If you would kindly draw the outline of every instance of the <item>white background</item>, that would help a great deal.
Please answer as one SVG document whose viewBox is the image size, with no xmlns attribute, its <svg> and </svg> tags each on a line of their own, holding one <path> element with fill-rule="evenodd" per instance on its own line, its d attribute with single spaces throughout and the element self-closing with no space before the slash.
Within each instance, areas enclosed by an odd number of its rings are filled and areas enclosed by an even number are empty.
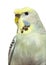
<svg viewBox="0 0 46 65">
<path fill-rule="evenodd" d="M 12 40 L 16 33 L 16 28 L 17 30 L 16 24 L 14 22 L 14 10 L 17 8 L 29 7 L 35 9 L 38 13 L 43 24 L 46 29 L 46 0 L 0 0 L 0 65 L 8 65 L 8 54 L 9 46 Z"/>
</svg>

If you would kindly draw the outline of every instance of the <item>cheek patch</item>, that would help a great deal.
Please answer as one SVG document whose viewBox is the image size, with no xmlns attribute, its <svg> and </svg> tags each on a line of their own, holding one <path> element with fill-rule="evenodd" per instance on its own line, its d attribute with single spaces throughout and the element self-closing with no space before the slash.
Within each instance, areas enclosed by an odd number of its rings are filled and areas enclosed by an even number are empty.
<svg viewBox="0 0 46 65">
<path fill-rule="evenodd" d="M 29 26 L 31 25 L 30 22 L 26 21 L 23 21 L 24 25 L 28 27 Z"/>
</svg>

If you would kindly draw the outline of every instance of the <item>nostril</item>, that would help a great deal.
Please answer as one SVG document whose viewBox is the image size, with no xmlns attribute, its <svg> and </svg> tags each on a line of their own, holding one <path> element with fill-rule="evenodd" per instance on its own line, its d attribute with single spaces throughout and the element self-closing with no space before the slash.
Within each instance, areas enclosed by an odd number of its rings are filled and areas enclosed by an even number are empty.
<svg viewBox="0 0 46 65">
<path fill-rule="evenodd" d="M 15 14 L 15 17 L 20 17 L 20 14 Z"/>
</svg>

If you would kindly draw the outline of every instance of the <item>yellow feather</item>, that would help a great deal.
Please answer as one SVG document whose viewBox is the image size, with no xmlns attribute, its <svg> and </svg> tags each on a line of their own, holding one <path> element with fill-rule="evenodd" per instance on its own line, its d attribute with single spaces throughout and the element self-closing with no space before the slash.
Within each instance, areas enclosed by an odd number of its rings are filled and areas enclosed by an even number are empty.
<svg viewBox="0 0 46 65">
<path fill-rule="evenodd" d="M 27 7 L 24 8 L 15 10 L 14 13 L 17 14 L 22 14 L 22 13 L 27 11 L 32 12 L 34 10 Z"/>
</svg>

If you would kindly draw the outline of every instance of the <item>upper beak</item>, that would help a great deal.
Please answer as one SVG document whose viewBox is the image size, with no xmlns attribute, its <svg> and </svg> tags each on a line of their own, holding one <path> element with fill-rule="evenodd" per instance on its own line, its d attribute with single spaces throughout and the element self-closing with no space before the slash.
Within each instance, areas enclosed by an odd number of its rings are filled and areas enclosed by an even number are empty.
<svg viewBox="0 0 46 65">
<path fill-rule="evenodd" d="M 20 17 L 20 14 L 15 14 L 15 21 L 17 24 Z"/>
</svg>

